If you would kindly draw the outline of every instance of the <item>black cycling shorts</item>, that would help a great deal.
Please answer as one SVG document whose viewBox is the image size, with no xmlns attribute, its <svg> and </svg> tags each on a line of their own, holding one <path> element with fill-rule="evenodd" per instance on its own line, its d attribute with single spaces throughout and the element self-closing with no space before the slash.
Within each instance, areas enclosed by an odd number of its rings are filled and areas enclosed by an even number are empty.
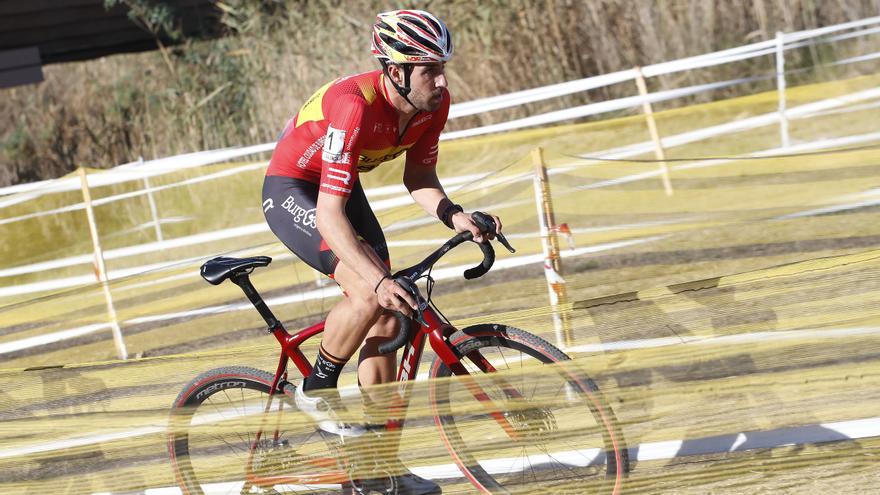
<svg viewBox="0 0 880 495">
<path fill-rule="evenodd" d="M 309 265 L 319 271 L 332 277 L 339 260 L 317 230 L 316 215 L 318 191 L 318 185 L 301 179 L 279 176 L 265 176 L 263 188 L 263 209 L 266 220 L 272 231 L 292 252 Z M 360 239 L 372 247 L 381 260 L 390 267 L 387 245 L 380 225 L 367 200 L 359 179 L 353 187 L 345 208 L 346 215 Z"/>
</svg>

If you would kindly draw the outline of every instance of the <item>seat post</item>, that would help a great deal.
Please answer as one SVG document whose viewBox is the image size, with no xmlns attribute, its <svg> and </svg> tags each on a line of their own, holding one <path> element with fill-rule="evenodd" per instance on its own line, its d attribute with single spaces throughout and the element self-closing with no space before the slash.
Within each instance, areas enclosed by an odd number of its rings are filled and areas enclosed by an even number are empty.
<svg viewBox="0 0 880 495">
<path fill-rule="evenodd" d="M 232 282 L 239 286 L 243 291 L 247 297 L 267 323 L 269 332 L 274 331 L 280 324 L 265 302 L 250 281 L 247 273 L 240 273 L 231 277 Z"/>
</svg>

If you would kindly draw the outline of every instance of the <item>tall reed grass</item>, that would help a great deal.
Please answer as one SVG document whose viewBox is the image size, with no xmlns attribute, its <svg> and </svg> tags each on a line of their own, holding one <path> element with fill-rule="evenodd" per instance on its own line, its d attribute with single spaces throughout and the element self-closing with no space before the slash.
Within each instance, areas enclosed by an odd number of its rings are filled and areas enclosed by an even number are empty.
<svg viewBox="0 0 880 495">
<path fill-rule="evenodd" d="M 377 68 L 369 52 L 369 29 L 376 12 L 390 8 L 388 2 L 320 0 L 282 2 L 227 0 L 220 4 L 226 36 L 212 41 L 185 41 L 178 46 L 146 53 L 118 55 L 85 62 L 47 66 L 43 84 L 2 90 L 0 110 L 7 117 L 0 121 L 0 186 L 61 176 L 80 166 L 105 168 L 136 160 L 233 145 L 271 141 L 300 104 L 321 84 L 339 75 Z M 880 0 L 752 0 L 745 2 L 713 0 L 481 0 L 411 1 L 407 6 L 429 10 L 445 19 L 455 34 L 456 54 L 448 72 L 454 100 L 461 101 L 704 53 L 773 37 L 777 30 L 792 31 L 849 21 L 880 13 Z M 815 67 L 834 57 L 879 48 L 876 36 L 799 51 L 788 57 L 788 68 L 817 68 L 798 72 L 789 83 L 812 82 L 842 74 Z M 635 93 L 635 85 L 622 84 L 560 99 L 451 122 L 449 129 Z M 771 57 L 712 69 L 676 74 L 649 81 L 653 90 L 775 70 Z M 696 97 L 691 100 L 726 97 L 772 85 L 770 81 Z M 877 64 L 848 66 L 846 75 L 877 70 Z"/>
</svg>

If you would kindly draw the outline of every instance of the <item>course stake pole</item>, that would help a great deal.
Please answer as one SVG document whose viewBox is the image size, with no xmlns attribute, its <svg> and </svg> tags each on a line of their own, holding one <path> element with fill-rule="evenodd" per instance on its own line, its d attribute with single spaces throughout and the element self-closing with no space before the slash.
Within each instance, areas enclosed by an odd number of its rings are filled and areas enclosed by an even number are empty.
<svg viewBox="0 0 880 495">
<path fill-rule="evenodd" d="M 78 173 L 80 177 L 85 208 L 87 214 L 90 232 L 94 249 L 94 265 L 96 277 L 102 286 L 107 306 L 108 317 L 111 328 L 115 346 L 117 350 L 117 354 L 120 359 L 127 359 L 128 355 L 116 314 L 109 286 L 107 273 L 102 250 L 100 245 L 88 182 L 86 172 L 84 168 L 79 168 Z"/>
<path fill-rule="evenodd" d="M 788 126 L 789 122 L 786 113 L 786 83 L 784 67 L 785 63 L 784 51 L 785 41 L 783 32 L 776 32 L 776 66 L 777 80 L 778 102 L 778 111 L 780 123 L 780 132 L 782 147 L 787 148 L 790 143 Z"/>
<path fill-rule="evenodd" d="M 532 151 L 532 157 L 535 168 L 534 188 L 544 259 L 544 269 L 548 287 L 548 292 L 553 312 L 554 327 L 557 346 L 565 348 L 573 343 L 571 332 L 569 315 L 563 308 L 568 303 L 566 283 L 562 276 L 562 266 L 559 249 L 556 224 L 553 209 L 549 183 L 543 157 L 543 149 L 539 147 Z"/>
<path fill-rule="evenodd" d="M 667 164 L 665 160 L 665 153 L 655 120 L 653 116 L 653 111 L 651 103 L 647 99 L 648 93 L 645 79 L 640 67 L 635 67 L 636 81 L 639 93 L 643 100 L 642 106 L 650 134 L 655 146 L 655 155 L 659 162 L 659 166 L 664 189 L 667 196 L 673 195 L 673 190 Z"/>
</svg>

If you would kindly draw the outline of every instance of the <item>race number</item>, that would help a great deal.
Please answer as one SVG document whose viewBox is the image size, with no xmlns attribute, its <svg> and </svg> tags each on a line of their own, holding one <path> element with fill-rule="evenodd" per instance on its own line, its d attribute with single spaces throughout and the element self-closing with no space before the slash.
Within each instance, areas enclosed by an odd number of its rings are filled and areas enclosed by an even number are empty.
<svg viewBox="0 0 880 495">
<path fill-rule="evenodd" d="M 348 163 L 348 153 L 343 152 L 345 145 L 346 131 L 338 129 L 328 125 L 322 153 L 322 159 L 327 162 L 332 163 Z"/>
</svg>

